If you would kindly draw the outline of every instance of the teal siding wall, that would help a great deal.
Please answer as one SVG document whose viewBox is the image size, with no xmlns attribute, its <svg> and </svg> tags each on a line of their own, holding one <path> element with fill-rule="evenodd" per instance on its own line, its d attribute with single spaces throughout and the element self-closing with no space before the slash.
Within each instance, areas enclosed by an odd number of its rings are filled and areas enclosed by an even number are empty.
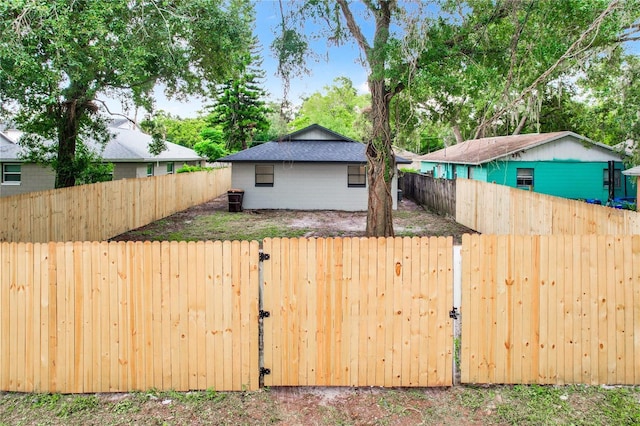
<svg viewBox="0 0 640 426">
<path fill-rule="evenodd" d="M 534 180 L 533 191 L 540 193 L 574 199 L 598 199 L 604 202 L 608 199 L 608 189 L 603 184 L 603 172 L 607 167 L 607 163 L 601 162 L 552 161 L 538 161 L 534 162 L 493 162 L 487 166 L 487 181 L 509 186 L 516 187 L 517 168 L 532 168 L 534 172 Z M 616 189 L 616 197 L 635 196 L 635 186 L 623 174 L 620 187 Z M 615 167 L 620 170 L 624 169 L 622 162 L 616 162 Z"/>
</svg>

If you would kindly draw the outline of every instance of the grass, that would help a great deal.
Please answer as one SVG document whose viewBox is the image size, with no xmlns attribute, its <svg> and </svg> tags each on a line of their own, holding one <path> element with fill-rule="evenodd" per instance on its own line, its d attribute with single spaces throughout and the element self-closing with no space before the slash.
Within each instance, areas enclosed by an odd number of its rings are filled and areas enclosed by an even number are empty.
<svg viewBox="0 0 640 426">
<path fill-rule="evenodd" d="M 159 391 L 155 390 L 125 394 L 76 395 L 0 393 L 0 425 L 133 424 L 193 424 L 271 425 L 286 424 L 358 425 L 476 424 L 481 425 L 627 425 L 640 424 L 640 387 L 558 386 L 525 385 L 505 386 L 475 386 L 467 385 L 450 388 L 422 389 L 391 389 L 347 388 L 326 401 L 307 393 L 302 389 L 296 391 L 297 396 L 275 389 L 250 392 L 218 392 L 212 389 L 194 392 Z"/>
</svg>

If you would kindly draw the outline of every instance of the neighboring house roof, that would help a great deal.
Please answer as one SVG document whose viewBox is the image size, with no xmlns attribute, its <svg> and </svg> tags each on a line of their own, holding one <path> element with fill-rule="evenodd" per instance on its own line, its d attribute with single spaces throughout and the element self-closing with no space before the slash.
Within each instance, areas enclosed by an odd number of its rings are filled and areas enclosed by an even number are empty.
<svg viewBox="0 0 640 426">
<path fill-rule="evenodd" d="M 99 154 L 102 150 L 101 157 L 107 162 L 142 162 L 165 161 L 196 161 L 203 160 L 193 150 L 170 142 L 166 142 L 167 149 L 157 156 L 150 153 L 148 147 L 152 140 L 151 136 L 140 131 L 121 128 L 109 127 L 109 131 L 115 136 L 104 146 L 104 152 L 102 146 L 96 142 L 91 140 L 86 144 Z M 22 133 L 13 131 L 9 133 L 0 133 L 0 159 L 7 160 L 21 161 L 18 154 L 22 148 L 16 143 Z"/>
<path fill-rule="evenodd" d="M 623 171 L 621 172 L 625 175 L 632 176 L 640 176 L 640 166 L 635 166 L 635 167 Z"/>
<path fill-rule="evenodd" d="M 507 156 L 570 136 L 581 141 L 586 145 L 598 146 L 614 153 L 613 147 L 594 142 L 587 138 L 569 131 L 562 132 L 527 134 L 486 138 L 470 140 L 418 157 L 420 161 L 447 163 L 479 165 Z"/>
<path fill-rule="evenodd" d="M 150 153 L 148 147 L 152 140 L 151 136 L 136 130 L 132 130 L 119 128 L 110 128 L 109 130 L 116 136 L 107 143 L 101 156 L 107 161 L 112 162 L 138 162 L 161 161 L 194 161 L 203 160 L 192 149 L 169 142 L 166 142 L 167 149 L 158 155 L 154 155 Z M 98 145 L 93 143 L 94 149 L 100 149 Z"/>
<path fill-rule="evenodd" d="M 302 162 L 345 163 L 363 163 L 367 161 L 365 150 L 366 145 L 336 133 L 319 125 L 312 125 L 285 136 L 278 141 L 267 142 L 219 159 L 220 162 L 249 162 L 253 163 L 264 162 Z M 396 157 L 396 162 L 404 164 L 411 162 L 401 157 Z M 312 134 L 315 138 L 309 139 Z"/>
</svg>

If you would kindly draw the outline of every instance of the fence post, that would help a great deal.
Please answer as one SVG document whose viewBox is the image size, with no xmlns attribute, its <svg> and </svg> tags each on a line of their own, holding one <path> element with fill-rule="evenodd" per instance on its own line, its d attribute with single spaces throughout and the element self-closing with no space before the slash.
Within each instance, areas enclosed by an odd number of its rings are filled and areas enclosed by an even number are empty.
<svg viewBox="0 0 640 426">
<path fill-rule="evenodd" d="M 453 351 L 453 385 L 459 385 L 461 376 L 460 366 L 461 346 L 461 303 L 462 281 L 462 268 L 461 245 L 453 245 L 453 309 L 451 313 L 453 320 Z"/>
</svg>

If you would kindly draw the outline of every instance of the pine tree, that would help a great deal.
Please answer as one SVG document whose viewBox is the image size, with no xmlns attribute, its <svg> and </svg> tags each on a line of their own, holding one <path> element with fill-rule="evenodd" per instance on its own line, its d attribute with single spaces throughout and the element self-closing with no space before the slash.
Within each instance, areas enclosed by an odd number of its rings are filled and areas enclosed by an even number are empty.
<svg viewBox="0 0 640 426">
<path fill-rule="evenodd" d="M 267 93 L 261 86 L 261 82 L 265 77 L 264 72 L 261 68 L 262 60 L 260 54 L 255 52 L 259 49 L 255 38 L 253 48 L 246 59 L 245 67 L 237 78 L 228 81 L 217 89 L 216 103 L 212 106 L 211 113 L 208 118 L 209 125 L 213 127 L 220 125 L 222 128 L 227 150 L 234 151 L 247 149 L 256 133 L 265 131 L 269 129 L 268 115 L 270 111 L 266 104 L 265 100 Z"/>
</svg>

